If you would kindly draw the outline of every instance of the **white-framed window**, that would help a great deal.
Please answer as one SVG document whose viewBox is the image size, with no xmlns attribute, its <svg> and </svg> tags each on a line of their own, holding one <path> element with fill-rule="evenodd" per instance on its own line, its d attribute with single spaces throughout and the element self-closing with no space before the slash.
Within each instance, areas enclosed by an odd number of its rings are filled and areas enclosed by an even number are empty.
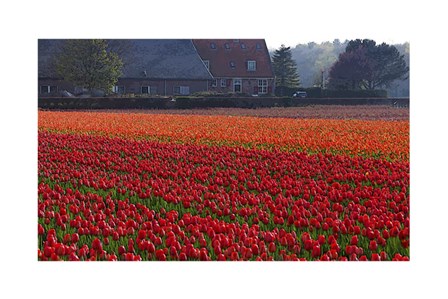
<svg viewBox="0 0 448 299">
<path fill-rule="evenodd" d="M 225 43 L 224 45 L 225 49 L 229 50 L 230 48 L 230 47 L 229 43 Z"/>
<path fill-rule="evenodd" d="M 212 88 L 213 87 L 217 87 L 217 83 L 218 85 L 217 80 L 218 79 L 213 79 L 211 83 Z"/>
<path fill-rule="evenodd" d="M 112 91 L 114 93 L 120 94 L 124 94 L 125 92 L 125 87 L 123 86 L 119 86 L 115 85 L 117 86 L 113 86 Z"/>
<path fill-rule="evenodd" d="M 191 94 L 190 93 L 189 86 L 175 86 L 174 89 L 174 94 L 187 95 Z"/>
<path fill-rule="evenodd" d="M 249 60 L 247 63 L 247 70 L 250 71 L 256 71 L 256 61 L 254 60 Z"/>
<path fill-rule="evenodd" d="M 242 89 L 242 80 L 238 78 L 234 78 L 233 81 L 234 92 L 237 93 L 241 93 Z"/>
<path fill-rule="evenodd" d="M 48 94 L 57 92 L 57 86 L 43 85 L 41 86 L 40 87 L 40 93 L 43 94 Z"/>
<path fill-rule="evenodd" d="M 209 70 L 210 63 L 209 60 L 205 60 L 203 61 L 207 69 Z"/>
<path fill-rule="evenodd" d="M 258 93 L 261 94 L 267 94 L 268 92 L 268 80 L 266 79 L 258 79 Z"/>
<path fill-rule="evenodd" d="M 233 61 L 231 61 L 230 60 L 229 65 L 231 69 L 235 69 L 236 65 L 237 64 Z"/>
<path fill-rule="evenodd" d="M 220 80 L 221 82 L 221 87 L 226 87 L 227 85 L 226 79 L 222 79 Z"/>
<path fill-rule="evenodd" d="M 144 94 L 150 94 L 151 92 L 151 87 L 149 86 L 141 86 L 141 93 Z"/>
<path fill-rule="evenodd" d="M 210 43 L 210 48 L 212 49 L 216 49 L 216 44 L 213 42 Z"/>
</svg>

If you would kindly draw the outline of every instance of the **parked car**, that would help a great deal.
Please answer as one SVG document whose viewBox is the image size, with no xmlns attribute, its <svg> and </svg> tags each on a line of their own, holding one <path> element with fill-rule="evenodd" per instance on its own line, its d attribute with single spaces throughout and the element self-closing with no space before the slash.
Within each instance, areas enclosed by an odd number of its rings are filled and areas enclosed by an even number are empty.
<svg viewBox="0 0 448 299">
<path fill-rule="evenodd" d="M 306 98 L 307 96 L 307 92 L 303 91 L 298 91 L 294 93 L 293 96 L 293 97 Z"/>
</svg>

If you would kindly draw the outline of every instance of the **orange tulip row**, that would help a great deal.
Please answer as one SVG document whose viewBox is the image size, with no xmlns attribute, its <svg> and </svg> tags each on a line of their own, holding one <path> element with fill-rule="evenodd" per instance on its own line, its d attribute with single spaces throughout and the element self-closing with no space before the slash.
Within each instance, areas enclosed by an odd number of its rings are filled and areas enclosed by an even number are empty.
<svg viewBox="0 0 448 299">
<path fill-rule="evenodd" d="M 274 148 L 289 151 L 302 151 L 310 153 L 327 153 L 380 158 L 383 159 L 409 161 L 409 121 L 385 121 L 309 119 L 265 118 L 230 116 L 216 116 L 153 114 L 123 113 L 89 112 L 57 112 L 39 111 L 38 118 L 38 126 L 40 131 L 45 131 L 122 137 L 136 140 L 141 139 L 167 142 L 188 144 L 240 146 L 254 148 L 270 149 Z"/>
</svg>

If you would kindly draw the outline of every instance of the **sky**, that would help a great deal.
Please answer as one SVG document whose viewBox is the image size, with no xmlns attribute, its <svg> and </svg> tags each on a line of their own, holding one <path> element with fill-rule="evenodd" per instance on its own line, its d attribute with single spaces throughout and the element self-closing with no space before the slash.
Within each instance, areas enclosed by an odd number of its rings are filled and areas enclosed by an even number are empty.
<svg viewBox="0 0 448 299">
<path fill-rule="evenodd" d="M 367 38 L 392 43 L 402 43 L 410 40 L 415 33 L 414 26 L 416 26 L 409 13 L 411 6 L 400 1 L 377 1 L 373 4 L 363 5 L 364 1 L 330 1 L 326 0 L 314 1 L 250 1 L 230 0 L 215 2 L 198 0 L 188 1 L 170 0 L 147 3 L 143 1 L 131 1 L 125 6 L 122 1 L 110 0 L 107 6 L 100 4 L 95 5 L 92 1 L 81 0 L 63 9 L 57 1 L 45 1 L 54 5 L 41 5 L 46 8 L 37 7 L 42 13 L 42 18 L 38 18 L 37 28 L 29 28 L 42 38 L 68 38 L 104 37 L 113 38 L 264 38 L 269 48 L 278 48 L 282 44 L 294 46 L 300 43 L 331 41 L 337 38 L 342 41 L 346 39 Z"/>
<path fill-rule="evenodd" d="M 2 193 L 0 227 L 3 241 L 0 250 L 3 274 L 7 274 L 3 291 L 14 292 L 18 297 L 47 298 L 59 297 L 76 298 L 92 295 L 101 298 L 172 295 L 184 298 L 187 292 L 194 292 L 194 298 L 232 297 L 233 291 L 247 298 L 275 298 L 297 295 L 338 298 L 419 297 L 437 298 L 443 284 L 441 276 L 433 275 L 439 270 L 446 270 L 446 238 L 438 229 L 447 226 L 440 220 L 445 219 L 446 203 L 446 147 L 445 143 L 446 113 L 446 60 L 432 54 L 430 44 L 447 50 L 445 11 L 437 1 L 385 1 L 329 1 L 245 1 L 241 0 L 213 1 L 178 0 L 150 1 L 94 1 L 90 0 L 68 1 L 42 0 L 38 1 L 9 1 L 2 5 L 1 24 L 3 45 L 0 49 L 2 60 L 0 75 L 3 83 L 0 114 L 2 143 L 0 156 Z M 36 234 L 37 113 L 37 42 L 38 38 L 265 38 L 269 48 L 277 48 L 282 44 L 292 47 L 299 43 L 365 38 L 392 43 L 410 42 L 411 58 L 411 262 L 397 264 L 383 263 L 349 264 L 331 263 L 317 264 L 313 263 L 223 264 L 178 263 L 124 264 L 99 263 L 86 265 L 36 263 Z"/>
</svg>

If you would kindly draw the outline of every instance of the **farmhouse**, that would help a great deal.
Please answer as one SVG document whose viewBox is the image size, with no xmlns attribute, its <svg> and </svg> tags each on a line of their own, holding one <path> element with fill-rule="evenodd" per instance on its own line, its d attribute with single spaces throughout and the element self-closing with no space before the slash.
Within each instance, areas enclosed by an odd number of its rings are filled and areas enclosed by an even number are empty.
<svg viewBox="0 0 448 299">
<path fill-rule="evenodd" d="M 121 40 L 108 40 L 110 45 L 118 52 L 124 63 L 122 74 L 113 90 L 116 94 L 140 94 L 170 96 L 175 95 L 187 95 L 199 92 L 213 91 L 221 93 L 269 94 L 273 92 L 274 80 L 269 54 L 264 40 L 207 40 L 175 39 L 147 39 Z M 73 85 L 58 77 L 55 68 L 55 62 L 64 40 L 39 39 L 38 44 L 38 74 L 39 96 L 58 96 L 65 90 L 78 95 L 83 89 Z M 210 48 L 210 44 L 215 44 L 215 49 Z"/>
<path fill-rule="evenodd" d="M 240 93 L 254 95 L 273 94 L 275 86 L 274 87 L 275 78 L 269 53 L 264 39 L 194 39 L 193 42 L 199 54 L 214 78 L 213 79 L 210 90 L 222 93 Z"/>
</svg>

